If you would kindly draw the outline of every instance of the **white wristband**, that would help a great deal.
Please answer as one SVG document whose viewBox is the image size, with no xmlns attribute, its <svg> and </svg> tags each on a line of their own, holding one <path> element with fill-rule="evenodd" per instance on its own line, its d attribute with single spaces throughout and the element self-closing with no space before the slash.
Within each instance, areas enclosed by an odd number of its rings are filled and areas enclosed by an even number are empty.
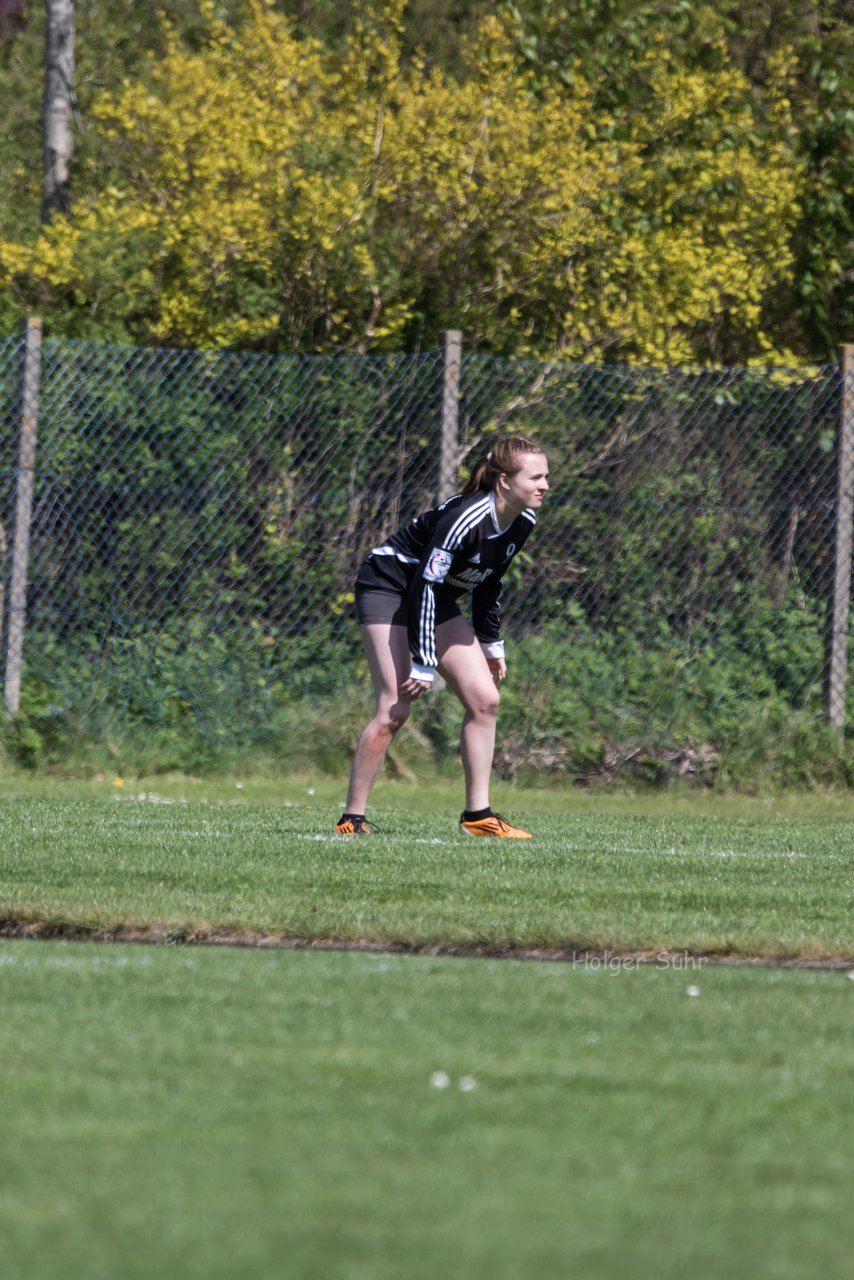
<svg viewBox="0 0 854 1280">
<path fill-rule="evenodd" d="M 435 668 L 417 663 L 412 660 L 410 674 L 409 678 L 425 682 L 432 683 L 435 675 Z"/>
<path fill-rule="evenodd" d="M 492 642 L 481 642 L 481 648 L 485 657 L 493 659 L 505 659 L 504 640 L 499 640 Z"/>
</svg>

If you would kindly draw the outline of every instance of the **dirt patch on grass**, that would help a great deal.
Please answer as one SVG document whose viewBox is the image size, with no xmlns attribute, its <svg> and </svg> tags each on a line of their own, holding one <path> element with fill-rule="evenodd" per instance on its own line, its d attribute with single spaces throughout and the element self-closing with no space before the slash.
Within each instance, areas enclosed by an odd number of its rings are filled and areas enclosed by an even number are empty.
<svg viewBox="0 0 854 1280">
<path fill-rule="evenodd" d="M 184 946 L 214 946 L 290 950 L 353 951 L 369 953 L 542 961 L 633 967 L 645 966 L 663 969 L 695 969 L 706 964 L 830 970 L 854 970 L 854 956 L 836 955 L 725 953 L 666 949 L 626 950 L 569 944 L 561 947 L 532 947 L 470 943 L 464 944 L 393 939 L 304 937 L 250 931 L 159 927 L 119 927 L 107 929 L 53 921 L 27 921 L 0 919 L 0 937 L 56 941 L 83 941 Z"/>
</svg>

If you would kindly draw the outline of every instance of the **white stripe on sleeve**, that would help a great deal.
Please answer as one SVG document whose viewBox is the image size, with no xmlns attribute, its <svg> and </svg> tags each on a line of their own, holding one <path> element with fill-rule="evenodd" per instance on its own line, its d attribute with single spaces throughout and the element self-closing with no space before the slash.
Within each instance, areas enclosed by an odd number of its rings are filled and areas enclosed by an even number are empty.
<svg viewBox="0 0 854 1280">
<path fill-rule="evenodd" d="M 423 588 L 420 617 L 419 638 L 422 659 L 427 666 L 437 666 L 437 660 L 435 644 L 435 601 L 432 584 L 425 581 Z"/>
</svg>

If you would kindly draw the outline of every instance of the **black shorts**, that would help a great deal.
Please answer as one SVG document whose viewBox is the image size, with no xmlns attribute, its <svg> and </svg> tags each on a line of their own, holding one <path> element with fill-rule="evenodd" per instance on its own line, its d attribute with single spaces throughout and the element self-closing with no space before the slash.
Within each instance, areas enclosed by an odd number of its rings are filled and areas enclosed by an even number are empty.
<svg viewBox="0 0 854 1280">
<path fill-rule="evenodd" d="M 389 623 L 393 625 L 408 626 L 408 609 L 405 597 L 394 590 L 365 585 L 357 582 L 355 590 L 355 608 L 357 620 L 360 626 L 375 623 Z M 435 625 L 438 626 L 452 618 L 462 616 L 456 599 L 441 596 L 437 593 L 435 612 Z"/>
<path fill-rule="evenodd" d="M 408 611 L 405 599 L 399 594 L 393 591 L 367 587 L 357 584 L 355 591 L 355 608 L 357 620 L 360 626 L 373 623 L 387 623 L 404 626 L 408 626 Z"/>
</svg>

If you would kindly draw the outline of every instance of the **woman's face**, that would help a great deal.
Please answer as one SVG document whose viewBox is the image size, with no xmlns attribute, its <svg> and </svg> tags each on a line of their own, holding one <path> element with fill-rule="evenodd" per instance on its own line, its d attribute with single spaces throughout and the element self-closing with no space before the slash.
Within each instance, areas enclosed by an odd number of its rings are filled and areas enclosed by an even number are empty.
<svg viewBox="0 0 854 1280">
<path fill-rule="evenodd" d="M 522 456 L 520 469 L 513 475 L 502 475 L 499 480 L 499 489 L 508 503 L 521 511 L 527 508 L 538 509 L 541 505 L 548 488 L 548 461 L 543 453 L 529 453 Z"/>
</svg>

